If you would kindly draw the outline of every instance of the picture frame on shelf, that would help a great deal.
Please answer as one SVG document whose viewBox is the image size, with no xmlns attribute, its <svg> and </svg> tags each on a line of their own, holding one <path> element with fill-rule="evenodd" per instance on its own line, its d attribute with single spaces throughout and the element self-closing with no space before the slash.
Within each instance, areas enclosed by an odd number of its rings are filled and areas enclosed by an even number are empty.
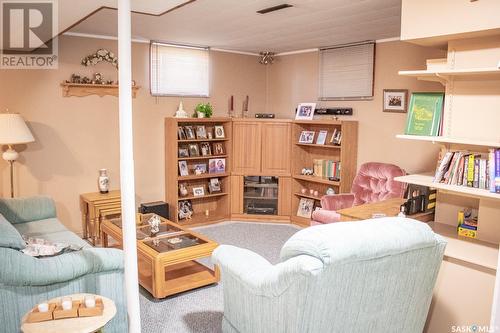
<svg viewBox="0 0 500 333">
<path fill-rule="evenodd" d="M 225 137 L 225 135 L 224 126 L 220 125 L 216 125 L 215 127 L 214 125 L 214 135 L 216 139 L 224 139 Z"/>
<path fill-rule="evenodd" d="M 201 148 L 201 155 L 204 156 L 208 156 L 212 155 L 212 153 L 210 145 L 208 142 L 203 142 L 200 144 Z"/>
<path fill-rule="evenodd" d="M 187 166 L 187 161 L 183 160 L 178 162 L 179 168 L 179 175 L 182 176 L 187 176 L 189 175 L 188 164 Z"/>
<path fill-rule="evenodd" d="M 320 130 L 322 131 L 319 131 L 316 141 L 316 144 L 323 145 L 325 144 L 328 133 L 328 131 L 324 130 Z"/>
<path fill-rule="evenodd" d="M 183 200 L 178 202 L 178 216 L 179 220 L 189 219 L 192 217 L 193 213 L 193 209 L 191 200 Z"/>
<path fill-rule="evenodd" d="M 187 196 L 188 192 L 188 185 L 185 183 L 179 183 L 179 195 L 180 197 L 184 197 Z"/>
<path fill-rule="evenodd" d="M 339 145 L 341 144 L 342 132 L 342 131 L 335 128 L 330 139 L 330 143 L 334 145 Z"/>
<path fill-rule="evenodd" d="M 408 89 L 383 89 L 383 112 L 403 113 L 407 113 L 408 97 Z"/>
<path fill-rule="evenodd" d="M 295 119 L 298 120 L 312 120 L 314 116 L 315 106 L 316 108 L 316 103 L 300 103 L 297 108 Z"/>
<path fill-rule="evenodd" d="M 207 173 L 207 165 L 205 163 L 201 163 L 199 164 L 194 164 L 193 167 L 193 171 L 195 175 L 199 175 Z"/>
<path fill-rule="evenodd" d="M 301 198 L 299 202 L 297 213 L 297 216 L 305 218 L 311 218 L 313 210 L 314 204 L 314 199 L 305 198 Z"/>
<path fill-rule="evenodd" d="M 207 139 L 207 135 L 205 126 L 196 126 L 196 135 L 197 139 Z"/>
<path fill-rule="evenodd" d="M 183 158 L 189 157 L 189 151 L 187 147 L 179 147 L 178 150 L 178 157 Z"/>
<path fill-rule="evenodd" d="M 299 143 L 301 143 L 312 144 L 314 141 L 315 131 L 302 131 L 300 136 L 299 139 Z"/>
<path fill-rule="evenodd" d="M 197 187 L 193 187 L 192 190 L 193 196 L 197 197 L 204 196 L 205 194 L 204 187 L 202 186 L 195 186 Z"/>
<path fill-rule="evenodd" d="M 194 130 L 192 126 L 184 126 L 184 130 L 186 137 L 187 140 L 192 140 L 196 139 L 195 131 Z"/>
<path fill-rule="evenodd" d="M 214 143 L 214 154 L 217 155 L 223 155 L 224 153 L 224 147 L 223 143 Z"/>
<path fill-rule="evenodd" d="M 191 144 L 190 143 L 188 147 L 189 151 L 189 156 L 192 157 L 196 157 L 200 156 L 200 153 L 198 144 L 194 143 Z"/>
<path fill-rule="evenodd" d="M 211 178 L 208 185 L 208 189 L 209 193 L 217 193 L 221 192 L 221 186 L 219 178 Z"/>
<path fill-rule="evenodd" d="M 185 140 L 187 139 L 186 134 L 183 127 L 181 126 L 179 126 L 178 129 L 178 139 L 181 140 Z"/>
<path fill-rule="evenodd" d="M 209 173 L 225 173 L 225 169 L 226 159 L 224 158 L 216 158 L 214 159 L 209 159 Z"/>
</svg>

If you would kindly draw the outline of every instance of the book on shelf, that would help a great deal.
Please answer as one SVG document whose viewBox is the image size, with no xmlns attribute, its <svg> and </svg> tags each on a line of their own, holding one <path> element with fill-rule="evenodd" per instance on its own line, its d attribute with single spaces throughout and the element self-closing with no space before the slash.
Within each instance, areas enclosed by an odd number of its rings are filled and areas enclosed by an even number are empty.
<svg viewBox="0 0 500 333">
<path fill-rule="evenodd" d="M 340 161 L 327 160 L 323 159 L 313 159 L 313 176 L 317 177 L 326 178 L 331 178 L 340 179 L 340 171 L 341 165 Z"/>
<path fill-rule="evenodd" d="M 470 187 L 488 190 L 495 193 L 500 193 L 500 149 L 490 149 L 488 155 L 484 154 L 465 151 L 445 151 L 440 153 L 440 157 L 438 161 L 433 182 Z"/>
<path fill-rule="evenodd" d="M 444 101 L 444 93 L 412 93 L 411 97 L 406 126 L 405 130 L 405 134 L 410 135 L 435 136 L 439 135 L 442 130 L 442 116 Z"/>
<path fill-rule="evenodd" d="M 459 236 L 463 236 L 471 238 L 477 238 L 478 220 L 478 210 L 471 208 L 464 208 L 458 212 L 458 217 L 457 219 L 458 223 L 457 228 L 457 232 Z"/>
</svg>

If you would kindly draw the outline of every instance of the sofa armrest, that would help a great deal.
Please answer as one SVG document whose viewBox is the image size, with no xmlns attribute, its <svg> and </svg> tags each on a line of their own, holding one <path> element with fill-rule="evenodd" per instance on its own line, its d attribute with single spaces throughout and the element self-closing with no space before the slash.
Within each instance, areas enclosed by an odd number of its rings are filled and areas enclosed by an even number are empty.
<svg viewBox="0 0 500 333">
<path fill-rule="evenodd" d="M 321 199 L 321 207 L 326 210 L 335 211 L 346 208 L 349 208 L 353 206 L 355 197 L 353 193 L 345 193 L 343 194 L 324 195 Z"/>
<path fill-rule="evenodd" d="M 0 213 L 12 224 L 28 222 L 56 217 L 56 210 L 54 201 L 50 197 L 40 196 L 33 196 L 35 197 L 19 198 L 0 198 Z"/>
<path fill-rule="evenodd" d="M 94 248 L 88 248 L 78 251 L 47 258 L 33 258 L 18 251 L 6 248 L 0 248 L 0 267 L 8 267 L 8 269 L 0 269 L 0 283 L 5 285 L 20 286 L 42 286 L 69 281 L 87 274 L 105 272 L 110 271 L 123 270 L 124 265 L 123 260 L 123 254 L 121 250 L 114 249 Z"/>
<path fill-rule="evenodd" d="M 273 265 L 264 258 L 254 252 L 244 249 L 228 245 L 221 245 L 213 252 L 212 259 L 213 263 L 220 266 L 223 275 L 228 274 L 245 286 L 250 291 L 254 294 L 262 296 L 275 297 L 280 295 L 290 287 L 299 277 L 314 275 L 318 274 L 323 268 L 323 264 L 319 259 L 306 255 L 298 256 L 276 265 Z"/>
</svg>

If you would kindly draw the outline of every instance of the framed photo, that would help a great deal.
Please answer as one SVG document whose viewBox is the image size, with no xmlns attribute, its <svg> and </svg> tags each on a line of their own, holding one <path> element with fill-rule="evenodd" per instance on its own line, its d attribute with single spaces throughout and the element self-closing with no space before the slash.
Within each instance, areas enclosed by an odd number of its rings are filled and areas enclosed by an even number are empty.
<svg viewBox="0 0 500 333">
<path fill-rule="evenodd" d="M 194 164 L 193 167 L 193 171 L 195 175 L 199 175 L 204 174 L 207 172 L 207 165 L 205 164 Z"/>
<path fill-rule="evenodd" d="M 199 148 L 198 144 L 189 144 L 189 154 L 191 157 L 195 157 L 200 156 Z"/>
<path fill-rule="evenodd" d="M 301 198 L 298 207 L 297 216 L 307 218 L 311 218 L 313 210 L 314 202 L 314 200 L 312 199 L 305 198 Z"/>
<path fill-rule="evenodd" d="M 186 135 L 184 130 L 183 127 L 179 126 L 178 129 L 178 139 L 181 140 L 186 140 Z"/>
<path fill-rule="evenodd" d="M 213 159 L 209 159 L 209 173 L 224 173 L 225 171 L 225 164 L 226 162 L 225 158 L 217 158 Z"/>
<path fill-rule="evenodd" d="M 202 186 L 197 186 L 199 187 L 194 187 L 192 188 L 193 196 L 197 196 L 196 197 L 200 196 L 204 196 L 205 194 L 204 187 Z"/>
<path fill-rule="evenodd" d="M 189 153 L 188 148 L 184 147 L 179 147 L 178 152 L 178 157 L 189 157 Z"/>
<path fill-rule="evenodd" d="M 217 155 L 223 155 L 224 153 L 224 148 L 223 143 L 216 143 L 212 146 L 214 146 L 214 154 Z"/>
<path fill-rule="evenodd" d="M 184 128 L 185 136 L 186 134 L 186 139 L 191 140 L 192 140 L 196 139 L 195 132 L 192 126 L 185 126 Z"/>
<path fill-rule="evenodd" d="M 189 174 L 187 163 L 186 161 L 180 161 L 178 162 L 179 168 L 179 172 L 180 176 L 188 176 Z"/>
<path fill-rule="evenodd" d="M 329 131 L 323 130 L 321 130 L 318 135 L 316 140 L 316 144 L 324 145 L 325 144 L 328 132 Z"/>
<path fill-rule="evenodd" d="M 187 196 L 188 192 L 187 185 L 186 183 L 179 183 L 179 196 L 183 197 Z"/>
<path fill-rule="evenodd" d="M 208 142 L 204 142 L 200 144 L 201 148 L 201 155 L 203 156 L 207 156 L 212 155 L 212 153 L 210 145 Z"/>
<path fill-rule="evenodd" d="M 214 125 L 215 138 L 218 139 L 224 139 L 225 137 L 224 127 L 221 125 L 216 125 L 215 127 Z"/>
<path fill-rule="evenodd" d="M 312 144 L 314 141 L 315 131 L 302 131 L 299 139 L 299 143 L 303 143 Z"/>
<path fill-rule="evenodd" d="M 196 135 L 197 139 L 207 139 L 207 135 L 205 126 L 197 126 L 196 129 Z"/>
<path fill-rule="evenodd" d="M 179 219 L 186 219 L 191 218 L 191 217 L 193 213 L 193 209 L 192 204 L 190 200 L 182 200 L 184 201 L 179 201 L 178 206 L 178 215 Z"/>
<path fill-rule="evenodd" d="M 383 89 L 383 112 L 407 113 L 408 95 L 408 89 Z"/>
<path fill-rule="evenodd" d="M 300 103 L 297 108 L 295 120 L 312 120 L 314 115 L 314 111 L 316 106 L 316 103 Z"/>
<path fill-rule="evenodd" d="M 209 183 L 208 185 L 208 189 L 209 193 L 216 193 L 221 192 L 221 186 L 220 182 L 218 178 L 211 178 Z"/>
</svg>

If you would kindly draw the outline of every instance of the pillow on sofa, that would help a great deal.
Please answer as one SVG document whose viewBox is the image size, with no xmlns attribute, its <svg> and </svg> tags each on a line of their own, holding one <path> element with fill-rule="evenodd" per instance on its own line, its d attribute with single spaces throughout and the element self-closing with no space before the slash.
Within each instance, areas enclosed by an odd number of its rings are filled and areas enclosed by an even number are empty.
<svg viewBox="0 0 500 333">
<path fill-rule="evenodd" d="M 21 250 L 25 248 L 25 242 L 20 234 L 9 221 L 6 220 L 3 215 L 0 214 L 0 247 L 5 247 L 14 249 Z"/>
</svg>

